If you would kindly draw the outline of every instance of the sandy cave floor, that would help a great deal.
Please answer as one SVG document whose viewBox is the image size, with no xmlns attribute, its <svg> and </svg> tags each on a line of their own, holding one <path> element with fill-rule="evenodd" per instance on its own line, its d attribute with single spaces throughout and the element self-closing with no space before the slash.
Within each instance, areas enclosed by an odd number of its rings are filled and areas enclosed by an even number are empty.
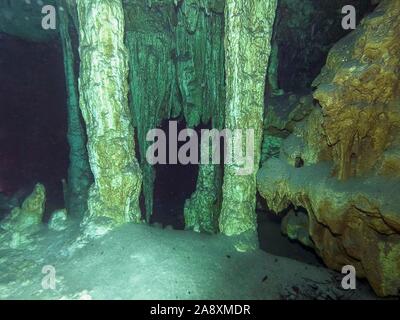
<svg viewBox="0 0 400 320">
<path fill-rule="evenodd" d="M 236 252 L 230 238 L 220 235 L 206 235 L 187 231 L 167 230 L 150 226 L 129 224 L 112 231 L 103 237 L 91 241 L 84 247 L 73 251 L 69 249 L 79 233 L 78 227 L 72 227 L 62 232 L 51 231 L 45 228 L 33 235 L 31 244 L 25 248 L 10 249 L 0 245 L 0 299 L 247 299 L 376 299 L 369 287 L 362 282 L 355 291 L 343 291 L 340 286 L 342 275 L 324 268 L 287 258 L 269 254 L 261 250 L 247 253 Z M 42 268 L 47 265 L 55 266 L 56 274 L 56 290 L 46 290 L 42 288 L 43 273 Z"/>
</svg>

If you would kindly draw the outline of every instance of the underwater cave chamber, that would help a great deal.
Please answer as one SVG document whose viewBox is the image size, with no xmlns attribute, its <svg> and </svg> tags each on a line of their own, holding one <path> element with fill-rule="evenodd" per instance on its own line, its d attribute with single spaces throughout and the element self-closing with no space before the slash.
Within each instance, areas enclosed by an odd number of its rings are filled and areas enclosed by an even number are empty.
<svg viewBox="0 0 400 320">
<path fill-rule="evenodd" d="M 82 85 L 88 94 L 83 97 L 83 112 L 89 135 L 89 158 L 105 160 L 90 163 L 97 166 L 94 171 L 95 187 L 89 202 L 90 210 L 107 213 L 113 219 L 111 210 L 119 211 L 118 223 L 145 219 L 149 222 L 156 222 L 182 229 L 185 221 L 193 223 L 185 226 L 191 229 L 213 233 L 220 231 L 230 235 L 240 228 L 226 217 L 229 208 L 238 205 L 235 201 L 226 205 L 223 223 L 218 224 L 218 215 L 207 216 L 207 221 L 194 213 L 221 210 L 222 168 L 171 166 L 150 167 L 145 161 L 145 153 L 148 145 L 145 141 L 147 131 L 155 127 L 166 128 L 169 119 L 179 119 L 180 128 L 197 128 L 207 123 L 216 128 L 221 128 L 229 122 L 225 117 L 228 113 L 225 109 L 225 86 L 227 81 L 225 70 L 233 67 L 225 64 L 223 8 L 217 6 L 210 9 L 197 7 L 196 24 L 190 19 L 193 8 L 188 8 L 185 1 L 177 6 L 170 4 L 153 7 L 143 3 L 124 3 L 125 29 L 120 28 L 112 44 L 129 63 L 129 85 L 123 82 L 104 88 L 105 102 L 97 100 L 98 90 L 88 77 L 89 71 L 95 71 L 96 75 L 107 74 L 111 67 L 102 64 L 100 70 L 90 65 L 92 51 L 86 49 L 93 43 L 81 43 L 81 59 Z M 343 1 L 307 1 L 302 4 L 287 0 L 279 2 L 268 75 L 262 70 L 258 70 L 257 76 L 266 77 L 268 84 L 265 89 L 265 121 L 261 161 L 278 156 L 283 142 L 290 138 L 296 125 L 312 113 L 312 109 L 319 107 L 318 102 L 312 98 L 312 83 L 325 63 L 329 50 L 350 31 L 344 31 L 338 22 Z M 308 250 L 303 254 L 299 245 L 293 250 L 292 243 L 280 236 L 282 220 L 274 216 L 259 200 L 258 209 L 258 233 L 262 249 L 269 251 L 274 241 L 286 241 L 281 252 L 276 250 L 271 253 L 299 259 L 313 260 Z M 67 126 L 65 87 L 69 88 L 71 74 L 66 73 L 67 77 L 54 88 L 56 104 L 64 107 L 62 111 L 58 111 L 46 133 L 58 133 L 57 152 L 61 154 L 51 181 L 59 181 L 67 176 L 68 159 L 66 138 Z M 108 125 L 117 118 L 121 117 L 121 134 L 113 135 L 112 130 L 101 132 L 92 125 L 97 122 L 88 116 L 90 112 L 94 113 L 101 125 Z M 278 212 L 298 217 L 307 225 L 307 212 L 303 207 L 290 204 Z M 121 168 L 137 168 L 135 155 L 125 155 L 123 150 L 135 150 L 142 173 L 129 178 Z M 371 2 L 353 1 L 360 9 L 359 19 L 377 6 Z M 104 116 L 111 102 L 118 106 L 128 104 L 128 90 L 129 86 L 129 106 L 132 118 L 127 119 L 126 109 L 122 108 L 110 111 L 110 115 Z M 142 211 L 136 212 L 134 201 L 125 201 L 137 196 L 138 185 L 142 185 Z M 292 167 L 299 171 L 308 165 L 307 160 L 296 154 Z M 93 21 L 84 18 L 80 32 L 90 34 Z M 125 64 L 117 59 L 114 67 L 118 74 L 126 73 Z M 135 213 L 134 218 L 123 216 L 127 202 Z M 114 181 L 113 174 L 123 183 L 112 190 Z M 108 52 L 101 45 L 95 48 L 95 52 Z M 52 45 L 58 49 L 58 67 L 62 67 L 58 45 Z M 235 193 L 226 192 L 227 199 L 234 200 Z M 70 14 L 70 32 L 76 17 Z M 306 237 L 298 240 L 304 244 L 309 240 L 306 232 Z M 135 132 L 136 147 L 130 139 Z M 120 49 L 124 39 L 127 51 Z M 105 173 L 111 166 L 113 170 L 109 176 Z M 111 93 L 112 89 L 118 91 L 117 98 Z M 174 179 L 184 180 L 186 183 L 176 183 Z M 77 81 L 77 75 L 72 75 L 73 82 Z M 206 193 L 199 185 L 208 187 Z M 186 210 L 184 202 L 190 199 Z M 97 103 L 99 107 L 97 111 L 93 108 Z M 64 72 L 57 68 L 58 75 Z M 269 122 L 274 117 L 280 120 Z M 38 174 L 33 179 L 42 179 Z M 198 183 L 201 178 L 206 183 Z M 83 10 L 87 8 L 80 2 Z M 60 122 L 53 121 L 58 117 Z"/>
<path fill-rule="evenodd" d="M 131 92 L 130 101 L 136 124 L 136 136 L 137 150 L 142 166 L 146 167 L 144 154 L 146 145 L 143 141 L 147 131 L 152 123 L 168 133 L 168 121 L 179 115 L 179 130 L 189 127 L 200 129 L 211 118 L 216 127 L 223 127 L 224 83 L 223 18 L 217 5 L 211 13 L 201 10 L 197 30 L 189 30 L 183 21 L 186 8 L 176 9 L 172 12 L 165 10 L 161 18 L 154 16 L 154 10 L 146 6 L 126 3 L 127 46 L 131 56 L 129 60 L 132 69 L 129 77 Z M 75 17 L 71 14 L 67 23 L 72 52 L 62 51 L 59 35 L 50 40 L 34 31 L 36 43 L 18 39 L 4 34 L 1 41 L 4 46 L 2 61 L 11 71 L 2 74 L 2 81 L 11 87 L 2 86 L 5 101 L 2 105 L 3 132 L 15 135 L 13 146 L 4 144 L 4 148 L 16 148 L 15 141 L 19 141 L 17 151 L 11 151 L 4 159 L 15 157 L 14 169 L 4 175 L 13 176 L 7 191 L 13 192 L 27 184 L 43 181 L 49 191 L 48 204 L 51 209 L 64 207 L 64 191 L 61 182 L 68 177 L 67 109 L 67 81 L 76 76 L 63 70 L 62 54 L 75 56 L 74 73 L 79 73 L 77 48 L 79 44 L 73 25 Z M 284 117 L 294 108 L 298 97 L 311 90 L 311 82 L 323 67 L 329 48 L 347 33 L 331 17 L 337 15 L 341 5 L 340 0 L 326 7 L 326 3 L 310 1 L 300 5 L 289 1 L 279 1 L 272 39 L 273 43 L 265 93 L 265 109 L 273 107 Z M 184 209 L 185 203 L 195 191 L 199 167 L 195 165 L 157 165 L 153 168 L 144 169 L 144 186 L 141 196 L 141 213 L 150 222 L 181 229 L 185 228 Z M 263 210 L 260 204 L 259 209 L 259 238 L 263 249 L 268 251 L 271 236 L 286 242 L 280 235 L 280 228 L 272 227 L 281 223 L 280 218 Z M 170 18 L 174 22 L 162 31 L 152 30 L 153 26 L 164 22 Z M 361 16 L 372 10 L 374 6 L 352 1 L 361 8 Z M 134 21 L 138 14 L 134 9 L 148 19 L 150 27 Z M 265 129 L 264 140 L 269 139 L 271 132 L 280 131 L 271 124 Z M 159 46 L 171 40 L 175 41 L 157 53 Z M 14 81 L 27 81 L 26 90 L 21 90 L 22 85 Z M 285 129 L 278 134 L 284 139 L 290 132 Z M 159 43 L 147 42 L 154 35 Z M 207 231 L 217 231 L 219 227 L 215 225 Z M 10 178 L 2 177 L 3 184 L 7 184 Z M 271 150 L 267 150 L 263 156 L 271 156 Z M 149 32 L 151 37 L 143 36 L 143 32 Z M 27 64 L 22 71 L 21 61 Z M 11 123 L 9 119 L 14 119 L 19 123 Z M 145 109 L 151 109 L 155 114 L 149 113 Z M 25 111 L 21 105 L 29 105 Z M 25 130 L 15 130 L 18 126 Z M 164 74 L 173 71 L 172 75 Z"/>
</svg>

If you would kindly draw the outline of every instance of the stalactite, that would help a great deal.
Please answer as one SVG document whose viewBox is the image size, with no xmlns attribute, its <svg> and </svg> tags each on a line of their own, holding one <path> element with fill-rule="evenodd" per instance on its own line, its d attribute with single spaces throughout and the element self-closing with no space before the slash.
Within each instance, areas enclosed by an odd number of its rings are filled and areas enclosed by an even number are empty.
<svg viewBox="0 0 400 320">
<path fill-rule="evenodd" d="M 87 201 L 88 191 L 91 181 L 91 174 L 87 154 L 84 128 L 81 122 L 81 113 L 79 107 L 79 100 L 77 84 L 74 68 L 75 60 L 69 29 L 70 25 L 69 13 L 66 4 L 63 0 L 59 0 L 59 27 L 60 35 L 63 51 L 65 75 L 68 99 L 67 103 L 68 109 L 68 133 L 67 135 L 70 148 L 70 161 L 68 173 L 68 183 L 66 195 L 66 206 L 69 214 L 81 216 L 87 210 Z"/>
<path fill-rule="evenodd" d="M 264 103 L 264 94 L 266 73 L 271 47 L 271 38 L 277 3 L 277 0 L 227 0 L 225 6 L 225 29 L 226 75 L 227 97 L 225 115 L 225 126 L 229 129 L 254 129 L 255 137 L 254 170 L 251 175 L 237 175 L 237 167 L 233 164 L 226 164 L 224 172 L 223 199 L 221 214 L 219 225 L 222 232 L 227 235 L 232 236 L 242 235 L 251 237 L 241 237 L 236 246 L 237 250 L 247 250 L 253 248 L 256 244 L 255 237 L 257 228 L 255 211 L 256 199 L 256 175 L 260 158 Z"/>
<path fill-rule="evenodd" d="M 153 206 L 153 188 L 155 176 L 154 170 L 146 160 L 146 151 L 150 143 L 146 141 L 146 133 L 160 125 L 162 120 L 180 115 L 180 102 L 178 98 L 178 92 L 173 54 L 175 47 L 175 39 L 170 22 L 174 17 L 173 4 L 166 5 L 158 14 L 141 1 L 132 4 L 126 8 L 127 29 L 126 38 L 126 44 L 129 51 L 130 75 L 129 79 L 131 100 L 131 108 L 133 112 L 134 124 L 137 130 L 141 165 L 143 172 L 143 187 L 146 209 L 146 220 L 150 222 Z"/>
<path fill-rule="evenodd" d="M 207 7 L 202 7 L 198 1 L 192 0 L 185 0 L 179 9 L 178 14 L 178 22 L 176 28 L 177 58 L 177 70 L 179 86 L 182 99 L 182 106 L 184 115 L 189 127 L 193 127 L 201 123 L 207 123 L 212 120 L 214 128 L 218 128 L 223 124 L 224 96 L 224 74 L 223 15 L 216 12 L 206 10 Z"/>
<path fill-rule="evenodd" d="M 207 9 L 196 1 L 185 0 L 177 10 L 173 3 L 159 3 L 150 7 L 140 1 L 130 3 L 126 5 L 127 32 L 126 43 L 129 51 L 130 69 L 131 107 L 134 114 L 134 123 L 138 133 L 139 148 L 144 179 L 143 184 L 146 207 L 146 217 L 148 222 L 152 213 L 153 202 L 154 168 L 149 165 L 145 157 L 146 151 L 149 144 L 146 140 L 146 135 L 149 130 L 155 128 L 161 124 L 162 120 L 183 116 L 190 128 L 202 123 L 206 124 L 211 121 L 214 128 L 219 128 L 223 126 L 224 94 L 224 61 L 223 38 L 223 17 L 220 11 L 221 1 L 217 1 L 214 7 Z M 201 196 L 203 205 L 207 197 L 208 208 L 214 201 L 214 196 L 220 188 L 219 180 L 208 181 L 205 185 L 214 186 Z M 216 171 L 204 176 L 207 180 L 220 176 L 220 167 L 211 165 L 207 169 L 200 166 L 200 171 Z"/>
<path fill-rule="evenodd" d="M 135 157 L 134 132 L 131 122 L 132 117 L 128 104 L 128 67 L 127 50 L 124 44 L 124 13 L 121 0 L 100 0 L 94 1 L 78 0 L 77 4 L 80 29 L 80 46 L 81 70 L 79 86 L 80 94 L 80 103 L 87 130 L 89 159 L 94 178 L 94 182 L 89 193 L 87 218 L 110 218 L 113 222 L 118 224 L 130 221 L 140 222 L 141 218 L 138 202 L 140 192 L 142 176 L 138 163 Z"/>
</svg>

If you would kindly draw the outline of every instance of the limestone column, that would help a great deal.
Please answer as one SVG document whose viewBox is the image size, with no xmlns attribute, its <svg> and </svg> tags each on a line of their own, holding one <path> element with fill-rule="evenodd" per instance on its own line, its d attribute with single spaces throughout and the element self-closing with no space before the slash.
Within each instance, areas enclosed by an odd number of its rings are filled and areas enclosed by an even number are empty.
<svg viewBox="0 0 400 320">
<path fill-rule="evenodd" d="M 69 144 L 70 150 L 69 158 L 70 162 L 68 172 L 68 184 L 67 193 L 65 198 L 67 211 L 70 215 L 77 216 L 83 215 L 87 208 L 87 197 L 91 179 L 91 175 L 85 142 L 85 132 L 81 120 L 81 113 L 79 107 L 79 98 L 77 85 L 77 81 L 74 70 L 75 60 L 69 29 L 70 25 L 70 19 L 67 4 L 64 0 L 59 0 L 57 3 L 61 9 L 59 11 L 59 29 L 61 42 L 63 50 L 64 64 L 67 94 L 68 122 L 68 132 L 67 136 Z"/>
<path fill-rule="evenodd" d="M 271 41 L 277 2 L 276 0 L 227 0 L 225 7 L 225 43 L 226 97 L 225 126 L 229 129 L 254 129 L 255 137 L 254 169 L 250 175 L 238 175 L 236 164 L 226 164 L 224 172 L 223 199 L 221 214 L 219 224 L 221 232 L 230 236 L 240 236 L 236 248 L 241 251 L 254 248 L 257 243 L 256 233 L 257 228 L 255 208 L 256 202 L 256 173 L 258 169 L 260 157 L 263 120 L 265 82 L 269 57 L 271 50 Z M 243 138 L 243 145 L 247 140 Z"/>
<path fill-rule="evenodd" d="M 119 224 L 131 221 L 139 222 L 141 218 L 138 202 L 142 178 L 139 166 L 135 156 L 134 131 L 131 122 L 132 117 L 128 105 L 128 68 L 127 51 L 124 44 L 124 12 L 121 0 L 77 0 L 80 40 L 81 73 L 79 81 L 80 105 L 87 130 L 88 141 L 87 145 L 90 165 L 94 178 L 94 183 L 90 189 L 88 203 L 88 213 L 86 218 L 110 218 L 114 223 Z"/>
</svg>

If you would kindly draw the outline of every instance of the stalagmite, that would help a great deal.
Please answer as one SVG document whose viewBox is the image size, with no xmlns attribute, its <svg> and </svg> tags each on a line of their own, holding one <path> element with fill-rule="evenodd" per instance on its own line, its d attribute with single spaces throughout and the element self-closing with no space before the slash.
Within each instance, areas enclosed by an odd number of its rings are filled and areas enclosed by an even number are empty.
<svg viewBox="0 0 400 320">
<path fill-rule="evenodd" d="M 74 68 L 75 60 L 69 29 L 70 25 L 70 19 L 65 0 L 59 0 L 58 4 L 61 9 L 59 11 L 59 27 L 60 35 L 63 51 L 66 86 L 68 97 L 67 105 L 68 107 L 68 140 L 70 148 L 70 153 L 69 157 L 70 163 L 68 173 L 68 182 L 66 196 L 66 204 L 69 214 L 81 216 L 87 210 L 87 200 L 88 190 L 90 185 L 91 175 L 85 143 L 85 135 L 83 126 L 80 119 L 81 115 L 79 107 L 79 98 L 77 85 Z"/>
<path fill-rule="evenodd" d="M 79 87 L 81 100 L 80 104 L 87 129 L 89 161 L 94 177 L 94 182 L 89 193 L 87 218 L 106 217 L 111 219 L 114 223 L 119 224 L 131 221 L 139 222 L 141 218 L 138 203 L 142 178 L 139 166 L 135 156 L 134 133 L 131 123 L 131 116 L 128 104 L 128 85 L 127 81 L 128 69 L 127 51 L 124 44 L 124 14 L 121 0 L 100 0 L 94 1 L 78 0 L 77 4 L 80 27 L 80 46 L 81 68 Z"/>
<path fill-rule="evenodd" d="M 196 187 L 196 191 L 192 194 L 191 198 L 186 201 L 184 208 L 185 226 L 187 229 L 191 229 L 197 232 L 203 232 L 214 233 L 218 231 L 218 221 L 221 204 L 221 199 L 222 171 L 220 165 L 210 164 L 203 164 L 199 166 L 199 170 Z"/>
<path fill-rule="evenodd" d="M 269 57 L 271 50 L 271 41 L 277 1 L 273 0 L 260 1 L 256 0 L 227 0 L 225 7 L 225 23 L 226 83 L 227 97 L 225 115 L 225 126 L 229 129 L 255 129 L 255 138 L 254 169 L 251 175 L 237 175 L 237 166 L 233 164 L 225 164 L 223 191 L 223 201 L 219 224 L 221 232 L 230 236 L 246 235 L 245 241 L 238 241 L 236 248 L 242 251 L 256 247 L 256 242 L 254 238 L 256 234 L 256 215 L 255 211 L 256 199 L 256 173 L 259 165 L 263 118 L 265 80 Z"/>
<path fill-rule="evenodd" d="M 16 207 L 12 210 L 10 215 L 6 219 L 2 220 L 0 226 L 0 230 L 10 230 L 14 231 L 27 232 L 26 229 L 34 227 L 40 225 L 42 221 L 45 210 L 46 198 L 46 190 L 43 184 L 39 183 L 35 185 L 35 186 L 31 194 L 25 199 L 20 207 Z"/>
</svg>

